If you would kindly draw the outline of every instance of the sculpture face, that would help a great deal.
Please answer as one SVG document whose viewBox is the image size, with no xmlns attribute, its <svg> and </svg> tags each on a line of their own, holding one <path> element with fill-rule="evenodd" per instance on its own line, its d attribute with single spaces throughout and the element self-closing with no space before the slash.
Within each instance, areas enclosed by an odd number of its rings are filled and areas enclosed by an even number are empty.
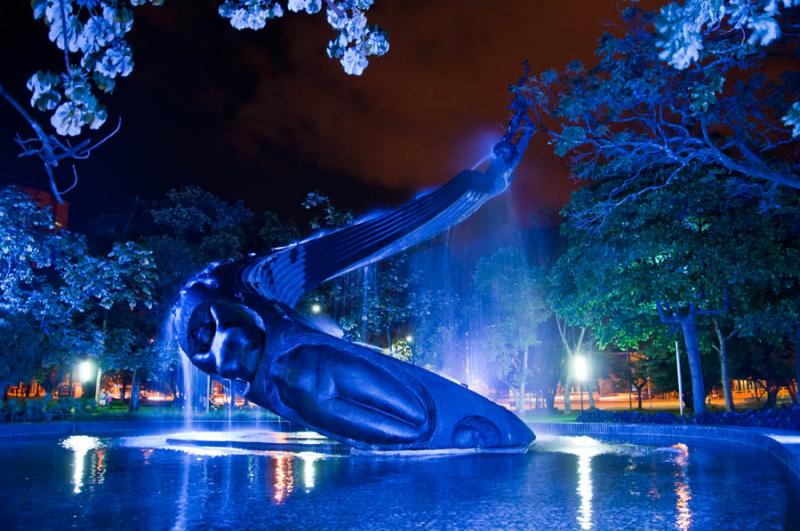
<svg viewBox="0 0 800 531">
<path fill-rule="evenodd" d="M 194 365 L 204 372 L 224 378 L 249 381 L 253 378 L 266 346 L 266 327 L 262 318 L 246 305 L 231 300 L 214 287 L 201 283 L 195 283 L 186 289 L 177 308 L 176 317 L 176 328 L 179 344 Z"/>
</svg>

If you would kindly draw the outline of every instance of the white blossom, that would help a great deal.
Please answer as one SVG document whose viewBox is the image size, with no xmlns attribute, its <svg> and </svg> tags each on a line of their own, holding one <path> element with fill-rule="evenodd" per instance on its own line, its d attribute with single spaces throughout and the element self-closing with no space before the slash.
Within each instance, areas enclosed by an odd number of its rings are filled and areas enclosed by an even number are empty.
<svg viewBox="0 0 800 531">
<path fill-rule="evenodd" d="M 350 48 L 345 51 L 343 56 L 340 61 L 346 73 L 352 75 L 361 75 L 368 65 L 368 61 L 367 58 L 353 48 Z"/>
</svg>

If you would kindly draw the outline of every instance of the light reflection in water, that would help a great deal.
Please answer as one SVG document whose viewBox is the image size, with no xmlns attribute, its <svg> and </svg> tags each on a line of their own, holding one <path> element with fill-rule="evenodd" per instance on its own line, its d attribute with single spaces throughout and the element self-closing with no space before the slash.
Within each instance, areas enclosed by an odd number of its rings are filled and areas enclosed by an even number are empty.
<svg viewBox="0 0 800 531">
<path fill-rule="evenodd" d="M 64 439 L 61 443 L 62 447 L 73 451 L 73 477 L 72 481 L 73 487 L 73 491 L 76 495 L 81 492 L 84 484 L 85 459 L 90 450 L 93 450 L 104 447 L 99 438 L 81 435 L 75 435 Z M 100 477 L 104 476 L 105 466 L 102 456 L 98 459 L 97 472 Z"/>
<path fill-rule="evenodd" d="M 97 448 L 96 453 L 95 476 L 97 484 L 101 484 L 104 482 L 105 474 L 105 458 L 106 448 Z"/>
<path fill-rule="evenodd" d="M 692 522 L 692 515 L 689 503 L 692 498 L 692 492 L 690 487 L 688 475 L 689 457 L 689 449 L 684 443 L 678 443 L 671 447 L 679 451 L 674 456 L 673 463 L 677 466 L 673 474 L 676 497 L 676 527 L 684 531 L 690 529 Z"/>
<path fill-rule="evenodd" d="M 187 517 L 187 512 L 189 508 L 188 486 L 189 480 L 189 469 L 191 465 L 191 458 L 188 454 L 183 456 L 182 465 L 182 472 L 181 489 L 178 500 L 177 506 L 178 510 L 173 530 L 181 530 L 186 529 Z"/>
<path fill-rule="evenodd" d="M 314 488 L 315 484 L 315 472 L 316 462 L 320 457 L 319 455 L 311 452 L 304 452 L 297 455 L 303 462 L 303 481 L 306 492 L 308 492 Z"/>
<path fill-rule="evenodd" d="M 575 437 L 541 438 L 537 443 L 537 448 L 541 451 L 550 451 L 569 454 L 577 456 L 577 486 L 576 491 L 579 497 L 580 504 L 576 519 L 579 527 L 584 530 L 592 529 L 594 525 L 592 505 L 593 499 L 592 460 L 597 455 L 618 453 L 622 450 L 620 446 L 607 443 L 585 436 Z"/>
<path fill-rule="evenodd" d="M 274 498 L 276 502 L 280 504 L 293 491 L 294 487 L 293 457 L 289 454 L 282 454 L 273 456 L 275 465 L 274 468 L 274 475 L 275 479 L 274 486 Z"/>
<path fill-rule="evenodd" d="M 144 448 L 146 449 L 142 449 L 143 459 L 143 464 L 145 465 L 149 465 L 150 463 L 150 458 L 154 452 L 155 450 L 152 448 Z"/>
<path fill-rule="evenodd" d="M 581 529 L 587 530 L 592 528 L 592 503 L 593 491 L 591 473 L 591 462 L 593 455 L 587 454 L 578 454 L 578 485 L 577 489 L 580 499 L 580 507 L 577 519 Z"/>
</svg>

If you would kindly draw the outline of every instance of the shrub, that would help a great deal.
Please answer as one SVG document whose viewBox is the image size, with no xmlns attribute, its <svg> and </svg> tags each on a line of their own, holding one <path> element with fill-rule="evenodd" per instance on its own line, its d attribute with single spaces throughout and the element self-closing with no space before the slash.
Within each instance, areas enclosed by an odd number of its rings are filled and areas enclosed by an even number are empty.
<svg viewBox="0 0 800 531">
<path fill-rule="evenodd" d="M 739 412 L 706 412 L 700 415 L 680 417 L 670 413 L 650 413 L 639 411 L 616 411 L 592 410 L 581 413 L 577 418 L 577 422 L 592 422 L 625 423 L 637 424 L 641 423 L 662 424 L 683 424 L 720 425 L 754 427 L 800 431 L 800 408 L 796 407 L 785 406 L 779 408 L 760 410 L 747 410 Z"/>
</svg>

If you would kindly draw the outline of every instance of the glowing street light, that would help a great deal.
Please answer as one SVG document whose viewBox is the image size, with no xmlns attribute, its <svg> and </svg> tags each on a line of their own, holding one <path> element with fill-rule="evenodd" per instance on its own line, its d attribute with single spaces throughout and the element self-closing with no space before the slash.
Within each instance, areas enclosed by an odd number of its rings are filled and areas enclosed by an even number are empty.
<svg viewBox="0 0 800 531">
<path fill-rule="evenodd" d="M 311 310 L 313 314 L 317 314 L 321 313 L 322 309 L 321 305 L 319 303 L 315 303 L 311 305 Z"/>
<path fill-rule="evenodd" d="M 414 339 L 414 338 L 411 334 L 405 336 L 405 341 L 408 343 L 412 343 Z"/>
<path fill-rule="evenodd" d="M 95 371 L 95 366 L 90 360 L 86 360 L 79 363 L 78 368 L 78 378 L 81 383 L 87 382 L 93 378 Z"/>
<path fill-rule="evenodd" d="M 587 358 L 583 354 L 578 354 L 573 356 L 571 369 L 573 378 L 579 383 L 580 403 L 581 411 L 583 411 L 583 384 L 589 379 L 589 363 Z"/>
<path fill-rule="evenodd" d="M 588 360 L 583 354 L 578 354 L 573 357 L 572 364 L 572 373 L 574 379 L 580 382 L 584 382 L 588 380 L 589 374 L 589 367 Z"/>
</svg>

